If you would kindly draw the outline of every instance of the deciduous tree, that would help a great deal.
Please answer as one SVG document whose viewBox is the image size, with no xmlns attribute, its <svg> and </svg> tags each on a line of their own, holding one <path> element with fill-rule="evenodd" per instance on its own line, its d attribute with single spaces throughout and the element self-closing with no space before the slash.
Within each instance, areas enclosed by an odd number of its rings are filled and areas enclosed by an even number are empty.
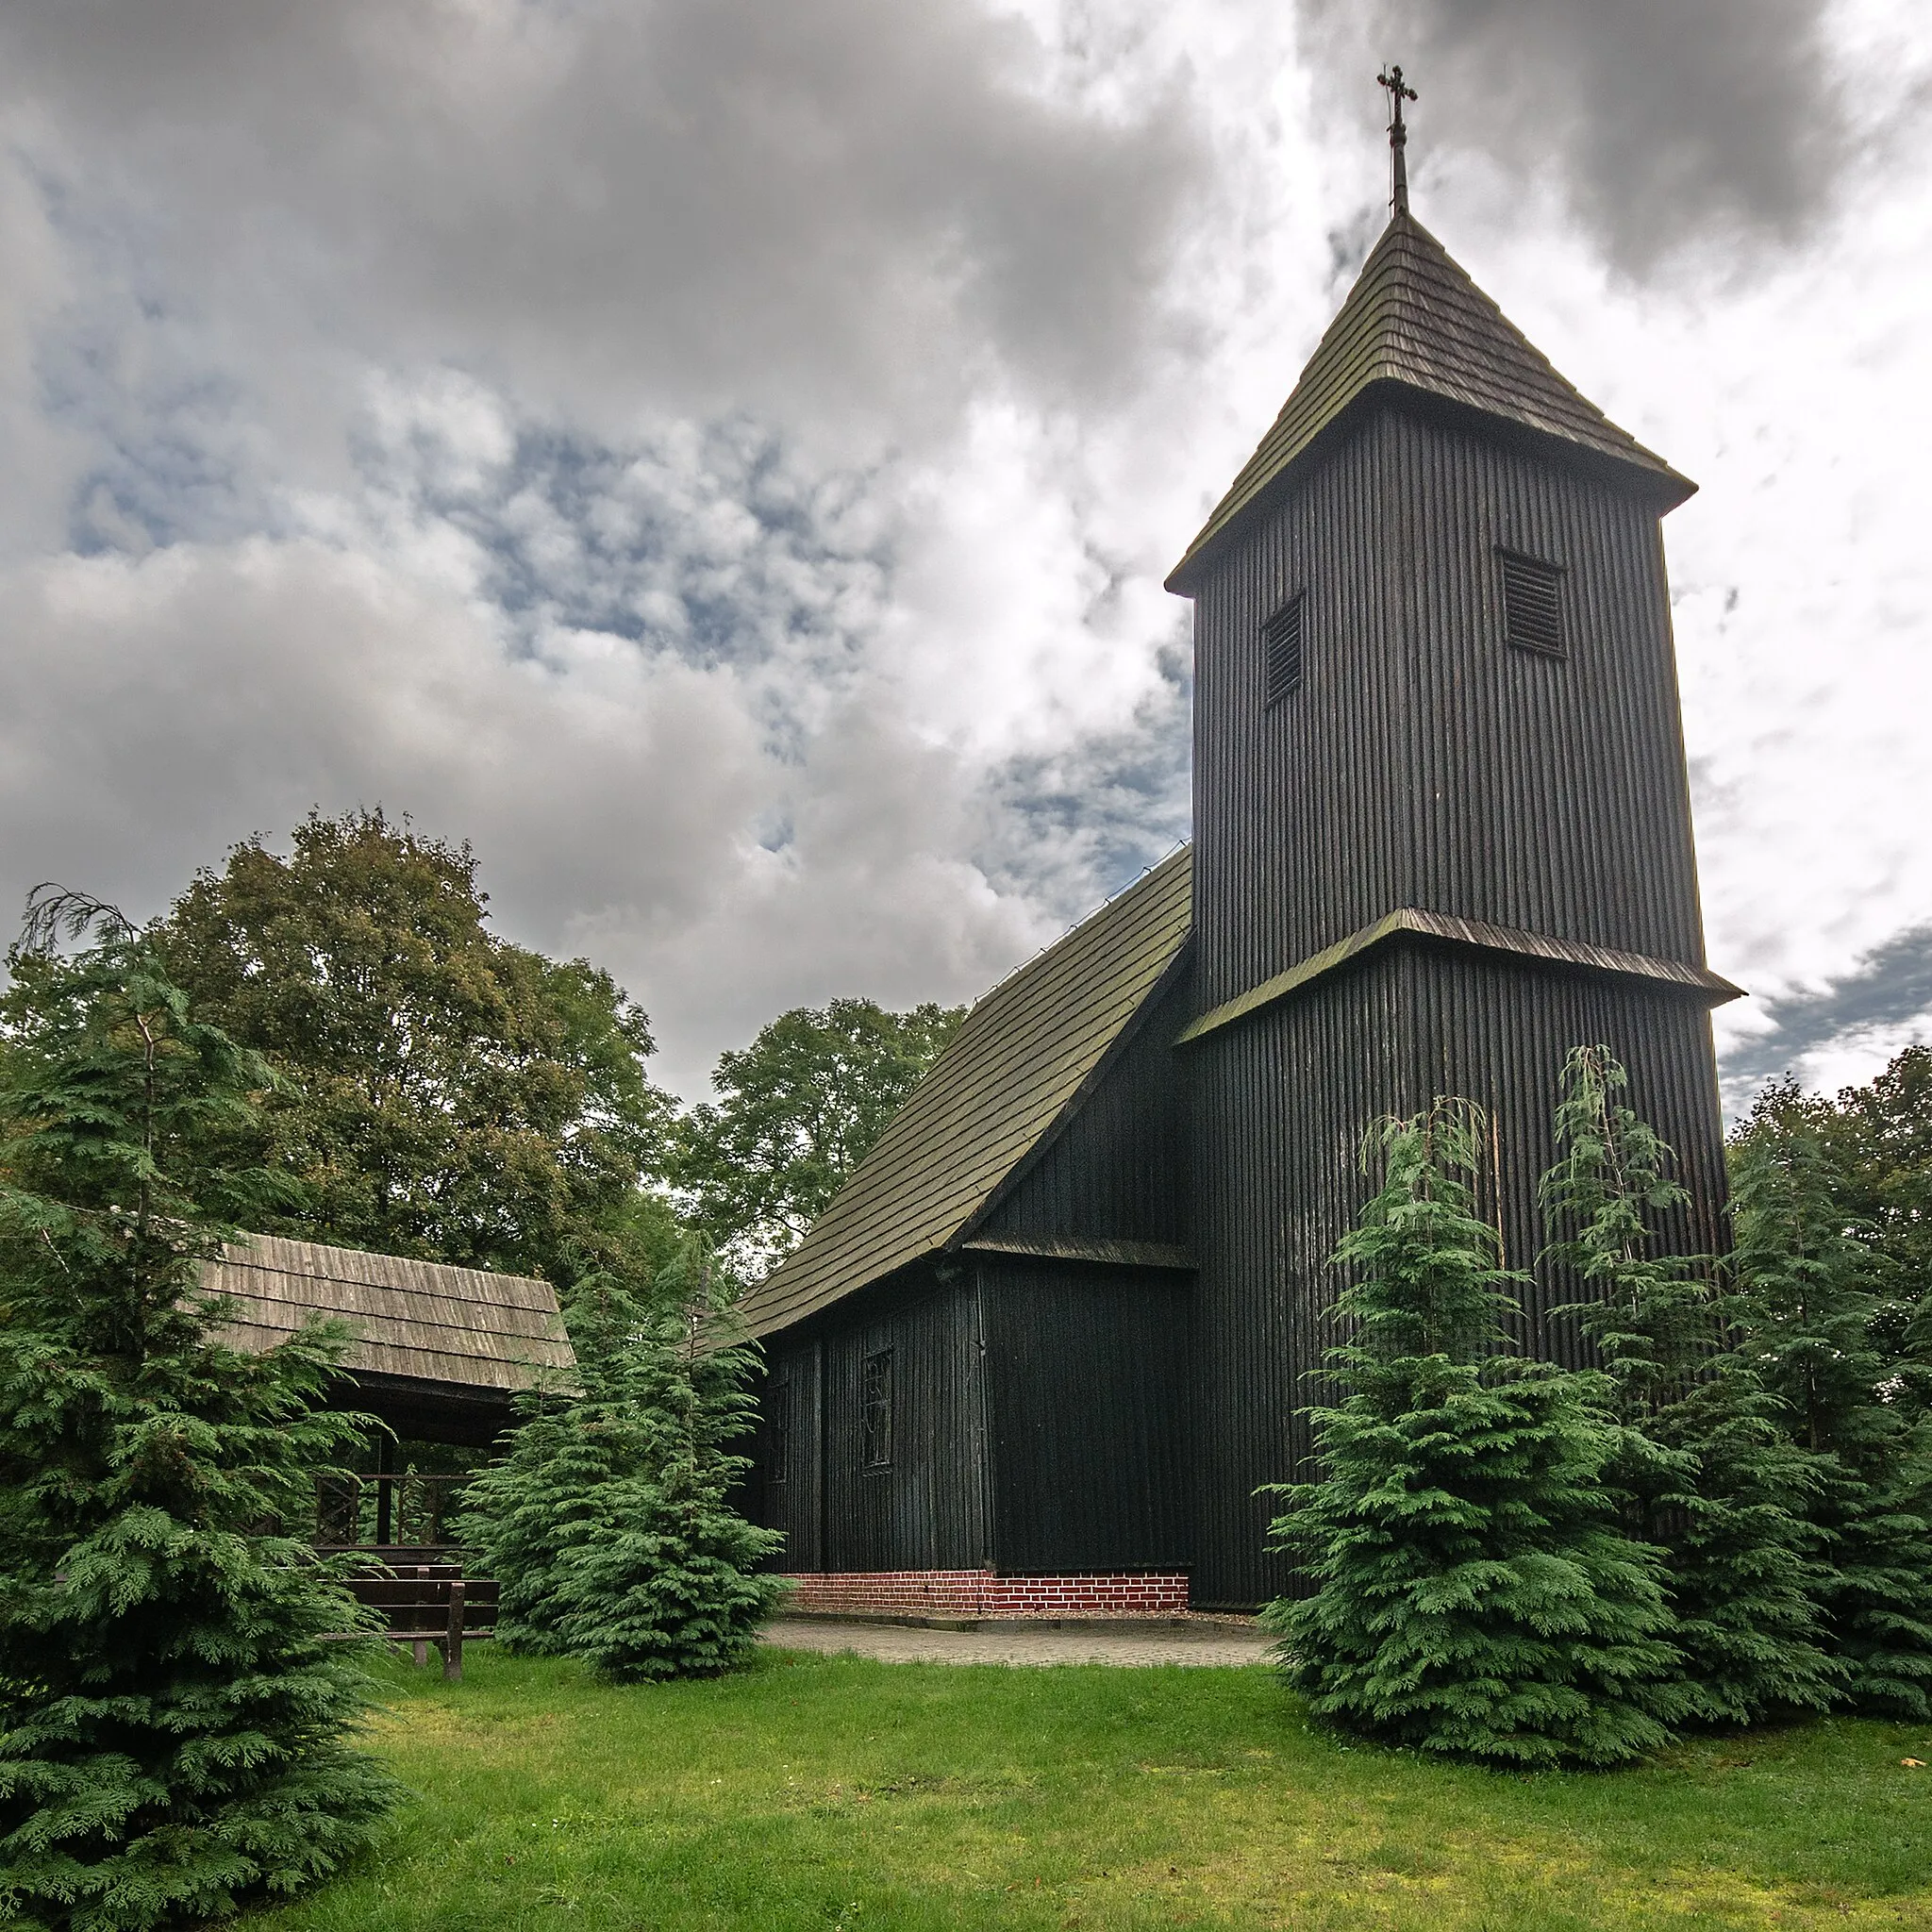
<svg viewBox="0 0 1932 1932">
<path fill-rule="evenodd" d="M 279 1076 L 244 1152 L 301 1182 L 301 1200 L 273 1217 L 268 1229 L 359 1247 L 564 1278 L 564 1245 L 624 1227 L 641 1181 L 662 1171 L 672 1106 L 645 1074 L 653 1042 L 645 1016 L 607 974 L 582 960 L 554 962 L 491 934 L 473 854 L 392 824 L 379 810 L 305 822 L 285 858 L 256 839 L 234 847 L 222 870 L 202 873 L 175 904 L 158 937 L 170 966 L 207 1019 L 263 1056 Z"/>
<path fill-rule="evenodd" d="M 756 1279 L 790 1252 L 878 1138 L 961 1024 L 966 1010 L 925 1004 L 905 1012 L 889 1012 L 868 999 L 840 999 L 821 1009 L 794 1008 L 765 1025 L 748 1048 L 721 1055 L 712 1079 L 720 1100 L 692 1108 L 683 1124 L 677 1174 L 692 1216 L 724 1261 L 743 1279 Z"/>
<path fill-rule="evenodd" d="M 1864 1086 L 1842 1089 L 1832 1105 L 1813 1104 L 1807 1114 L 1824 1137 L 1833 1173 L 1834 1194 L 1852 1236 L 1871 1257 L 1870 1288 L 1876 1299 L 1868 1332 L 1889 1363 L 1901 1393 L 1922 1409 L 1932 1408 L 1932 1047 L 1917 1043 L 1905 1048 L 1879 1075 Z"/>
</svg>

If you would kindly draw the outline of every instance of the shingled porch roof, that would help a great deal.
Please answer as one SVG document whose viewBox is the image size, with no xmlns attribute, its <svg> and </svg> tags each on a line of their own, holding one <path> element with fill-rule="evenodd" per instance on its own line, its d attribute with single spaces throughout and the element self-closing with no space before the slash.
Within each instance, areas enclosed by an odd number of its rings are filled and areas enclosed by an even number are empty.
<svg viewBox="0 0 1932 1932">
<path fill-rule="evenodd" d="M 553 1289 L 547 1281 L 275 1237 L 250 1235 L 225 1245 L 219 1258 L 203 1265 L 203 1287 L 233 1303 L 219 1339 L 247 1352 L 263 1352 L 318 1317 L 342 1320 L 353 1337 L 342 1366 L 360 1382 L 431 1389 L 502 1402 L 544 1379 L 567 1381 L 575 1364 Z"/>
<path fill-rule="evenodd" d="M 1076 1109 L 1108 1053 L 1181 953 L 1191 924 L 1191 850 L 1184 846 L 983 997 L 874 1148 L 791 1256 L 747 1296 L 741 1312 L 753 1336 L 770 1335 L 920 1258 L 957 1244 L 983 1216 L 1018 1165 Z"/>
</svg>

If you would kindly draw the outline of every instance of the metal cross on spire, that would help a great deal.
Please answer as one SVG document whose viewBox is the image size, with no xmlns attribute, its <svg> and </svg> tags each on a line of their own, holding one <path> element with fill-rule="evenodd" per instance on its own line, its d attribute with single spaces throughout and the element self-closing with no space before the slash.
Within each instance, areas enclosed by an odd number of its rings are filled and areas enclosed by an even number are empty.
<svg viewBox="0 0 1932 1932">
<path fill-rule="evenodd" d="M 1406 164 L 1407 129 L 1404 118 L 1404 102 L 1419 99 L 1416 91 L 1405 84 L 1402 66 L 1396 64 L 1378 75 L 1378 84 L 1389 92 L 1392 99 L 1393 118 L 1388 129 L 1391 152 L 1392 207 L 1397 215 L 1408 213 L 1408 197 Z"/>
</svg>

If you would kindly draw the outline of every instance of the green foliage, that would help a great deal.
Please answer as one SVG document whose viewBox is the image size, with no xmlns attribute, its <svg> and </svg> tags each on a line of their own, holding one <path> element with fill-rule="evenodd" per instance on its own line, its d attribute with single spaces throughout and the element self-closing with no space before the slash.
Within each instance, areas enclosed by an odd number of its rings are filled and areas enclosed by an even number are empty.
<svg viewBox="0 0 1932 1932">
<path fill-rule="evenodd" d="M 564 1296 L 566 1321 L 576 1363 L 576 1394 L 541 1388 L 517 1398 L 521 1421 L 507 1452 L 466 1485 L 461 1535 L 500 1586 L 497 1641 L 525 1655 L 561 1655 L 567 1650 L 559 1626 L 566 1607 L 564 1572 L 566 1554 L 601 1531 L 609 1497 L 646 1459 L 650 1439 L 637 1402 L 636 1347 L 652 1322 L 644 1301 L 615 1272 L 600 1269 Z"/>
<path fill-rule="evenodd" d="M 729 1343 L 730 1306 L 700 1245 L 691 1241 L 645 1292 L 608 1268 L 584 1279 L 571 1294 L 567 1314 L 583 1386 L 580 1399 L 532 1398 L 508 1455 L 470 1487 L 464 1534 L 503 1586 L 500 1639 L 522 1651 L 578 1655 L 612 1681 L 713 1674 L 744 1663 L 783 1587 L 758 1568 L 783 1540 L 746 1522 L 731 1505 L 731 1491 L 750 1463 L 731 1446 L 754 1425 L 756 1409 L 745 1386 L 755 1360 L 750 1347 Z"/>
<path fill-rule="evenodd" d="M 329 1873 L 370 1835 L 397 1794 L 391 1779 L 346 1741 L 366 1709 L 368 1685 L 349 1647 L 325 1640 L 357 1626 L 356 1607 L 303 1544 L 262 1527 L 312 1503 L 314 1475 L 356 1440 L 356 1419 L 316 1408 L 341 1352 L 339 1340 L 313 1330 L 259 1357 L 236 1353 L 215 1338 L 221 1309 L 199 1291 L 199 1265 L 232 1229 L 229 1218 L 265 1200 L 262 1175 L 207 1164 L 208 1145 L 246 1135 L 250 1094 L 270 1077 L 256 1057 L 193 1016 L 150 943 L 108 909 L 70 895 L 40 896 L 1 1015 L 9 1045 L 0 1088 L 0 1915 L 48 1927 L 136 1928 L 225 1913 L 247 1896 L 292 1890 Z M 54 958 L 50 941 L 58 925 L 103 935 L 77 958 Z"/>
<path fill-rule="evenodd" d="M 1289 1508 L 1274 1526 L 1273 1544 L 1303 1562 L 1313 1594 L 1276 1602 L 1265 1613 L 1290 1677 L 1318 1714 L 1389 1742 L 1523 1768 L 1620 1763 L 1666 1742 L 1671 1701 L 1661 1687 L 1676 1674 L 1656 1550 L 1621 1533 L 1600 1481 L 1620 1433 L 1604 1412 L 1607 1380 L 1502 1357 L 1499 1317 L 1513 1305 L 1493 1229 L 1474 1210 L 1482 1118 L 1467 1102 L 1441 1101 L 1426 1115 L 1386 1123 L 1364 1152 L 1380 1147 L 1386 1177 L 1335 1257 L 1356 1273 L 1336 1309 L 1354 1333 L 1327 1357 L 1344 1399 L 1312 1411 L 1323 1478 L 1284 1489 Z"/>
<path fill-rule="evenodd" d="M 1808 1101 L 1789 1081 L 1767 1091 L 1733 1141 L 1732 1190 L 1736 1225 L 1731 1307 L 1745 1358 L 1787 1407 L 1799 1441 L 1820 1458 L 1824 1485 L 1811 1514 L 1825 1537 L 1823 1605 L 1833 1644 L 1851 1670 L 1851 1695 L 1859 1709 L 1922 1718 L 1932 1714 L 1932 1448 L 1925 1421 L 1872 1327 L 1883 1305 L 1874 1287 L 1872 1256 L 1845 1214 L 1820 1103 Z"/>
<path fill-rule="evenodd" d="M 582 960 L 555 962 L 491 936 L 472 854 L 394 825 L 377 811 L 305 822 L 285 859 L 256 840 L 234 847 L 221 872 L 202 872 L 175 906 L 160 936 L 171 968 L 206 1017 L 262 1055 L 281 1077 L 239 1153 L 297 1178 L 303 1192 L 263 1229 L 382 1251 L 564 1278 L 566 1250 L 616 1229 L 634 1209 L 640 1182 L 663 1167 L 672 1108 L 644 1073 L 653 1043 L 645 1017 L 607 974 Z"/>
<path fill-rule="evenodd" d="M 1902 1756 L 1928 1757 L 1923 1729 L 1837 1719 L 1685 1744 L 1630 1771 L 1590 1776 L 1506 1776 L 1422 1756 L 1352 1748 L 1256 1669 L 1069 1664 L 1042 1670 L 767 1651 L 755 1671 L 613 1695 L 570 1660 L 517 1658 L 482 1644 L 458 1688 L 403 1662 L 385 1670 L 398 1721 L 383 1728 L 381 1747 L 420 1798 L 376 1858 L 318 1896 L 242 1922 L 250 1932 L 1903 1932 L 1932 1924 L 1932 1812 L 1925 1772 L 1901 1767 Z M 985 1638 L 926 1632 L 931 1648 L 981 1648 Z"/>
<path fill-rule="evenodd" d="M 1932 1046 L 1909 1045 L 1868 1086 L 1842 1089 L 1834 1104 L 1808 1102 L 1805 1112 L 1824 1141 L 1833 1172 L 1834 1196 L 1851 1237 L 1865 1249 L 1870 1264 L 1869 1286 L 1877 1302 L 1868 1325 L 1871 1340 L 1885 1357 L 1905 1394 L 1922 1408 L 1932 1406 Z"/>
<path fill-rule="evenodd" d="M 1672 1175 L 1673 1153 L 1626 1103 L 1627 1073 L 1605 1046 L 1574 1048 L 1561 1073 L 1555 1125 L 1559 1159 L 1541 1182 L 1540 1200 L 1554 1239 L 1546 1254 L 1573 1274 L 1588 1293 L 1574 1310 L 1616 1387 L 1618 1418 L 1632 1427 L 1643 1427 L 1692 1381 L 1715 1349 L 1719 1325 L 1709 1288 L 1682 1259 L 1653 1255 L 1652 1219 L 1683 1205 L 1689 1196 Z"/>
<path fill-rule="evenodd" d="M 1654 1218 L 1682 1205 L 1688 1196 L 1671 1174 L 1672 1152 L 1626 1103 L 1627 1073 L 1604 1046 L 1575 1048 L 1563 1068 L 1556 1124 L 1559 1159 L 1541 1182 L 1541 1198 L 1554 1239 L 1547 1255 L 1570 1270 L 1589 1294 L 1574 1309 L 1611 1379 L 1622 1433 L 1604 1477 L 1623 1500 L 1625 1527 L 1639 1540 L 1667 1548 L 1682 1713 L 1709 1724 L 1744 1724 L 1778 1709 L 1828 1707 L 1844 1674 L 1822 1650 L 1814 1597 L 1824 1581 L 1811 1554 L 1819 1539 L 1805 1518 L 1823 1479 L 1819 1462 L 1788 1441 L 1776 1403 L 1747 1362 L 1723 1348 L 1723 1324 L 1707 1272 L 1685 1259 L 1655 1255 Z"/>
<path fill-rule="evenodd" d="M 966 1010 L 926 1004 L 898 1014 L 864 999 L 839 999 L 821 1009 L 794 1008 L 765 1025 L 748 1049 L 721 1055 L 712 1079 L 720 1102 L 692 1108 L 682 1124 L 676 1176 L 690 1202 L 692 1218 L 725 1263 L 743 1279 L 758 1278 L 790 1252 L 881 1134 L 962 1023 Z"/>
</svg>

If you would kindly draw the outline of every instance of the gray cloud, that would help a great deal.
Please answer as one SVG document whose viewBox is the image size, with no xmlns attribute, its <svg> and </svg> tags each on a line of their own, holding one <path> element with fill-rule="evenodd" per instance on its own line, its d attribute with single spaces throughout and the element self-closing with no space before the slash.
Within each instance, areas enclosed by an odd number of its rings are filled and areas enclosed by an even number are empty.
<svg viewBox="0 0 1932 1932">
<path fill-rule="evenodd" d="M 1418 72 L 1423 170 L 1488 149 L 1452 241 L 1544 243 L 1589 284 L 1549 346 L 1594 341 L 1598 369 L 1644 367 L 1669 290 L 1598 289 L 1589 253 L 1545 206 L 1521 233 L 1494 190 L 1549 169 L 1628 265 L 1714 231 L 1796 233 L 1827 199 L 1847 142 L 1799 0 L 1702 5 L 1303 0 L 1325 78 L 1297 69 L 1287 19 L 1228 0 L 1159 8 L 837 0 L 788 10 L 741 0 L 71 0 L 0 11 L 0 908 L 52 873 L 151 909 L 237 836 L 376 801 L 475 844 L 506 930 L 610 964 L 649 1005 L 680 1087 L 781 1007 L 856 991 L 895 1001 L 971 996 L 1163 850 L 1187 820 L 1186 616 L 1158 581 L 1272 414 L 1322 321 L 1321 235 L 1350 272 L 1374 232 L 1375 61 L 1400 55 Z M 1746 604 L 1778 614 L 1707 715 L 1707 741 L 1757 720 L 1744 763 L 1698 746 L 1735 811 L 1709 903 L 1754 908 L 1729 950 L 1807 985 L 1927 902 L 1899 846 L 1914 820 L 1845 788 L 1848 774 L 1916 774 L 1915 748 L 1870 751 L 1872 708 L 1843 700 L 1840 736 L 1799 760 L 1762 723 L 1825 712 L 1805 694 L 1870 634 L 1839 581 L 1900 583 L 1909 491 L 1887 486 L 1824 543 L 1816 505 L 1792 522 L 1793 481 L 1841 461 L 1848 420 L 1879 414 L 1896 460 L 1920 307 L 1892 275 L 1847 350 L 1837 303 L 1738 321 L 1737 290 L 1668 339 L 1640 384 L 1674 456 L 1710 393 L 1740 449 L 1774 415 L 1830 425 L 1829 445 L 1774 443 L 1681 518 L 1675 549 L 1734 504 L 1722 581 L 1764 583 L 1768 551 L 1804 563 L 1804 583 Z M 1789 401 L 1791 375 L 1865 359 L 1880 408 Z M 1746 862 L 1768 822 L 1807 909 L 1791 917 Z M 1771 806 L 1836 772 L 1837 812 L 1806 804 L 1807 872 Z M 1909 720 L 1919 653 L 1877 682 L 1891 720 Z M 1359 119 L 1326 153 L 1292 102 Z M 1818 881 L 1844 877 L 1863 924 L 1824 919 Z M 1805 668 L 1795 697 L 1766 681 L 1780 661 Z M 1766 956 L 1761 931 L 1817 940 Z M 1875 284 L 1853 255 L 1839 286 Z"/>
<path fill-rule="evenodd" d="M 193 310 L 225 360 L 272 326 L 280 358 L 308 343 L 323 381 L 333 351 L 463 364 L 541 406 L 562 397 L 581 415 L 652 407 L 704 413 L 744 408 L 907 428 L 937 406 L 941 416 L 992 367 L 1060 397 L 1092 397 L 1124 381 L 1147 338 L 1174 220 L 1202 181 L 1202 147 L 1191 102 L 1172 76 L 1101 113 L 1056 92 L 1047 51 L 1026 28 L 961 1 L 826 0 L 811 8 L 770 8 L 750 0 L 608 0 L 456 8 L 430 0 L 203 0 L 159 8 L 131 0 L 75 0 L 57 8 L 9 8 L 0 39 L 0 80 L 14 103 L 14 138 L 32 158 L 70 235 L 171 265 L 149 305 Z"/>
<path fill-rule="evenodd" d="M 1802 993 L 1765 1004 L 1771 1028 L 1735 1042 L 1723 1058 L 1722 1072 L 1727 1104 L 1733 1114 L 1744 1110 L 1764 1084 L 1788 1073 L 1805 1074 L 1807 1061 L 1852 1040 L 1879 1041 L 1890 1046 L 1893 1037 L 1919 1020 L 1932 1020 L 1932 924 L 1919 924 L 1897 933 L 1820 991 Z"/>
<path fill-rule="evenodd" d="M 856 990 L 896 998 L 973 996 L 1040 941 L 1047 924 L 1023 897 L 997 895 L 969 856 L 976 836 L 971 772 L 904 728 L 886 693 L 858 683 L 827 694 L 791 747 L 774 748 L 743 674 L 592 633 L 552 633 L 539 657 L 506 654 L 493 614 L 464 594 L 400 577 L 370 558 L 306 541 L 169 547 L 142 559 L 65 558 L 0 577 L 0 908 L 10 911 L 39 877 L 75 878 L 144 916 L 251 829 L 281 836 L 312 803 L 330 812 L 379 803 L 441 836 L 473 838 L 504 930 L 554 952 L 589 951 L 665 1017 L 667 1077 L 688 1091 L 700 1087 L 714 1054 L 794 1000 Z"/>
<path fill-rule="evenodd" d="M 1801 236 L 1828 205 L 1853 144 L 1826 45 L 1827 0 L 1309 0 L 1310 42 L 1331 73 L 1333 93 L 1368 115 L 1375 111 L 1374 63 L 1398 58 L 1422 91 L 1410 163 L 1440 142 L 1490 152 L 1517 178 L 1556 170 L 1574 205 L 1624 268 L 1643 272 L 1678 247 L 1741 228 L 1789 241 Z"/>
</svg>

